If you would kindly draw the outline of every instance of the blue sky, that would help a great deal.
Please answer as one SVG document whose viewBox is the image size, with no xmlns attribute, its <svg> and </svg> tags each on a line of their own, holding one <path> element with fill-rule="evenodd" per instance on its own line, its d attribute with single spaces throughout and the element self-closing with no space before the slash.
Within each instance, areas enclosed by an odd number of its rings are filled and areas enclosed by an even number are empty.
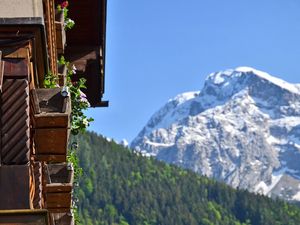
<svg viewBox="0 0 300 225">
<path fill-rule="evenodd" d="M 87 114 L 95 119 L 89 129 L 108 137 L 118 140 L 126 139 L 130 141 L 135 137 L 153 114 L 171 98 L 182 92 L 201 90 L 206 76 L 212 72 L 240 66 L 249 66 L 264 71 L 293 83 L 300 83 L 300 0 L 162 0 L 108 0 L 106 72 L 106 89 L 104 99 L 110 101 L 110 108 L 103 108 L 89 109 Z"/>
</svg>

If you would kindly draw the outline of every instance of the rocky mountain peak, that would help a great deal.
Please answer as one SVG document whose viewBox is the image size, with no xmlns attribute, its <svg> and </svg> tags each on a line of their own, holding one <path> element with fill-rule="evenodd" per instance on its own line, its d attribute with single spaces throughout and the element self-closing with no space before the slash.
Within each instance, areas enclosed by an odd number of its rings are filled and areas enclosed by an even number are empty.
<svg viewBox="0 0 300 225">
<path fill-rule="evenodd" d="M 201 95 L 208 95 L 215 96 L 219 100 L 226 100 L 231 97 L 235 94 L 239 93 L 241 90 L 248 89 L 249 94 L 258 95 L 264 91 L 264 99 L 276 92 L 292 94 L 300 96 L 300 90 L 299 85 L 290 84 L 278 78 L 272 76 L 267 73 L 254 69 L 250 67 L 239 67 L 235 69 L 231 69 L 210 74 L 207 78 Z"/>
<path fill-rule="evenodd" d="M 300 92 L 299 85 L 289 83 L 258 70 L 248 67 L 239 67 L 234 69 L 213 73 L 208 76 L 201 91 L 181 94 L 170 100 L 152 116 L 147 124 L 131 144 L 131 147 L 146 154 L 155 156 L 161 160 L 191 169 L 198 173 L 224 181 L 234 187 L 244 188 L 271 196 L 275 195 L 290 200 L 300 201 Z"/>
</svg>

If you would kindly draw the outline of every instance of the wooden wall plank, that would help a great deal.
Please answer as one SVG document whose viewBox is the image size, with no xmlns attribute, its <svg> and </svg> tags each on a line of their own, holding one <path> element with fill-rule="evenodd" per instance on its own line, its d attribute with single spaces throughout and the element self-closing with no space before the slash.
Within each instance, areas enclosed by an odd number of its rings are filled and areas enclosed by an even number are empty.
<svg viewBox="0 0 300 225">
<path fill-rule="evenodd" d="M 29 165 L 15 165 L 5 166 L 1 165 L 0 168 L 0 206 L 0 210 L 19 209 L 30 209 L 31 205 L 29 191 Z"/>
</svg>

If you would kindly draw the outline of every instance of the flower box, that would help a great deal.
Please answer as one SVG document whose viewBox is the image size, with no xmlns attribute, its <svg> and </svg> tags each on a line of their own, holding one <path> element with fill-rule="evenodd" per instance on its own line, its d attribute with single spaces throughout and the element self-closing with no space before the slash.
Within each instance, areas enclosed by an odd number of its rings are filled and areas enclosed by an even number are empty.
<svg viewBox="0 0 300 225">
<path fill-rule="evenodd" d="M 45 196 L 46 208 L 51 211 L 64 212 L 69 212 L 71 207 L 72 199 L 72 193 L 74 176 L 74 172 L 72 164 L 62 163 L 58 163 L 54 164 L 47 164 L 45 167 L 45 175 L 46 179 L 45 192 Z"/>
<path fill-rule="evenodd" d="M 66 162 L 67 147 L 70 130 L 70 122 L 71 106 L 70 100 L 68 96 L 64 97 L 62 93 L 64 88 L 54 88 L 52 89 L 33 89 L 32 92 L 33 103 L 34 117 L 33 123 L 34 137 L 34 149 L 33 153 L 39 161 L 56 162 Z"/>
<path fill-rule="evenodd" d="M 58 12 L 56 12 L 55 19 L 56 36 L 56 40 L 57 50 L 58 54 L 63 54 L 64 52 L 65 47 L 66 43 L 66 34 L 64 26 L 64 16 L 62 11 Z"/>
</svg>

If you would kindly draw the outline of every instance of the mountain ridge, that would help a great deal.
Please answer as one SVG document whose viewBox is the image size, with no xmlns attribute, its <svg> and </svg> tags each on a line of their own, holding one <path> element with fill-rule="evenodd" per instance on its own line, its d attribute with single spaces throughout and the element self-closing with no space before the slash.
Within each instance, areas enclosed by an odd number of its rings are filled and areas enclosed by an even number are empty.
<svg viewBox="0 0 300 225">
<path fill-rule="evenodd" d="M 149 122 L 132 142 L 131 147 L 148 155 L 154 156 L 161 160 L 187 168 L 204 175 L 224 181 L 234 187 L 245 188 L 251 191 L 271 196 L 277 196 L 292 201 L 300 201 L 300 166 L 296 164 L 300 159 L 300 84 L 290 84 L 261 71 L 248 67 L 239 67 L 234 70 L 227 70 L 210 74 L 205 81 L 203 89 L 199 92 L 192 92 L 181 94 L 172 99 L 150 118 Z M 287 185 L 282 185 L 283 181 L 293 185 L 292 191 Z"/>
</svg>

